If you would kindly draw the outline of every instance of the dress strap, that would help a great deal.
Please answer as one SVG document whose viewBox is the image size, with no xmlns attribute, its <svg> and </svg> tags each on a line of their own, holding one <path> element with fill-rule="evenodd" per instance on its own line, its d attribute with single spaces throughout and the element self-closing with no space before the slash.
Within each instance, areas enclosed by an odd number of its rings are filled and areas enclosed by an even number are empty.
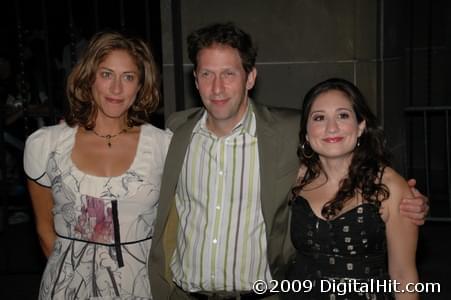
<svg viewBox="0 0 451 300">
<path fill-rule="evenodd" d="M 124 266 L 124 265 L 121 246 L 120 241 L 121 241 L 120 236 L 120 228 L 119 224 L 118 213 L 117 200 L 113 200 L 111 201 L 112 205 L 112 216 L 113 220 L 114 236 L 114 242 L 118 264 L 120 268 Z"/>
</svg>

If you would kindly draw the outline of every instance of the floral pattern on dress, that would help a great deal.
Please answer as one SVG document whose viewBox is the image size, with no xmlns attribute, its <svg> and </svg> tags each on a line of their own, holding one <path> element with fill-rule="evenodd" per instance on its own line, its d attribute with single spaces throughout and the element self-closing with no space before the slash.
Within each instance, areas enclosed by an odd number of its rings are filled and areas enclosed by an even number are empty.
<svg viewBox="0 0 451 300">
<path fill-rule="evenodd" d="M 38 130 L 35 141 L 31 135 L 24 153 L 34 158 L 38 156 L 35 151 L 40 151 L 40 145 L 54 143 L 54 149 L 45 154 L 45 173 L 51 186 L 54 202 L 53 210 L 55 231 L 58 235 L 44 271 L 40 288 L 39 299 L 151 299 L 147 263 L 153 231 L 153 225 L 156 215 L 163 165 L 170 139 L 170 135 L 150 125 L 142 125 L 135 159 L 129 169 L 120 176 L 112 177 L 99 177 L 87 174 L 78 169 L 71 159 L 71 154 L 75 139 L 76 128 L 71 128 L 66 125 L 58 125 Z M 113 204 L 117 206 L 117 227 L 114 226 Z M 118 261 L 117 246 L 125 264 L 121 267 Z M 25 170 L 35 173 L 37 166 L 25 166 Z M 121 245 L 115 245 L 115 240 L 119 235 Z M 28 160 L 37 164 L 40 160 Z M 118 228 L 119 232 L 115 235 L 114 228 Z"/>
<path fill-rule="evenodd" d="M 75 235 L 78 239 L 80 239 L 100 243 L 114 243 L 113 213 L 112 212 L 111 202 L 107 199 L 103 199 L 85 195 L 82 198 L 81 214 L 77 217 L 77 222 L 74 227 Z"/>
</svg>

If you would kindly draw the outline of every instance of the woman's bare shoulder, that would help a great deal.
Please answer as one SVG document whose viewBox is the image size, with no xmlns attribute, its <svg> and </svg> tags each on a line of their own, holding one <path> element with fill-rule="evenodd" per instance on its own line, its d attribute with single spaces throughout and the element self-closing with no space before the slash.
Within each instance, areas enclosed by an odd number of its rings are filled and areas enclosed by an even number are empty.
<svg viewBox="0 0 451 300">
<path fill-rule="evenodd" d="M 403 176 L 398 173 L 397 171 L 390 167 L 385 167 L 382 179 L 382 183 L 386 185 L 390 192 L 390 198 L 396 197 L 397 198 L 401 198 L 405 196 L 411 196 L 411 192 L 406 180 L 405 180 Z"/>
</svg>

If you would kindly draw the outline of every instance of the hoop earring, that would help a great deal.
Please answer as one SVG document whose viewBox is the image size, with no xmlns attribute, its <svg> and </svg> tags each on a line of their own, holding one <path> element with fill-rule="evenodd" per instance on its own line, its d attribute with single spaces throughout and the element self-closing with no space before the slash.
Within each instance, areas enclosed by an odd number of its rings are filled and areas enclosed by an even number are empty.
<svg viewBox="0 0 451 300">
<path fill-rule="evenodd" d="M 305 149 L 306 142 L 303 142 L 305 143 L 301 145 L 301 151 L 304 157 L 308 159 L 312 158 L 314 156 L 315 152 L 314 153 L 313 148 L 311 154 L 307 155 Z"/>
</svg>

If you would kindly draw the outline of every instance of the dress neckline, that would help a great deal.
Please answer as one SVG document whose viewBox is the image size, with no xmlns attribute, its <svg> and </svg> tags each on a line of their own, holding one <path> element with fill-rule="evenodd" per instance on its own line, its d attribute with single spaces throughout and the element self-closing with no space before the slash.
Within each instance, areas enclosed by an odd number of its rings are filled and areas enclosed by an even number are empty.
<svg viewBox="0 0 451 300">
<path fill-rule="evenodd" d="M 78 167 L 74 162 L 72 159 L 72 152 L 75 145 L 75 138 L 79 127 L 75 125 L 72 135 L 71 139 L 72 145 L 70 151 L 69 159 L 68 159 L 70 164 L 75 171 L 91 178 L 103 179 L 110 179 L 119 178 L 123 176 L 128 173 L 135 168 L 135 166 L 139 160 L 139 157 L 141 152 L 143 136 L 143 129 L 144 125 L 140 125 L 140 130 L 135 154 L 133 159 L 130 165 L 125 171 L 118 175 L 112 176 L 100 176 L 88 173 L 78 168 Z"/>
<path fill-rule="evenodd" d="M 304 197 L 300 195 L 297 195 L 296 198 L 298 198 L 304 201 L 309 210 L 315 218 L 323 222 L 327 222 L 328 223 L 336 221 L 343 217 L 345 215 L 351 212 L 356 211 L 359 207 L 368 206 L 366 205 L 373 206 L 373 204 L 366 202 L 361 203 L 344 212 L 339 214 L 339 215 L 334 218 L 330 220 L 320 217 L 314 212 L 308 200 Z"/>
</svg>

